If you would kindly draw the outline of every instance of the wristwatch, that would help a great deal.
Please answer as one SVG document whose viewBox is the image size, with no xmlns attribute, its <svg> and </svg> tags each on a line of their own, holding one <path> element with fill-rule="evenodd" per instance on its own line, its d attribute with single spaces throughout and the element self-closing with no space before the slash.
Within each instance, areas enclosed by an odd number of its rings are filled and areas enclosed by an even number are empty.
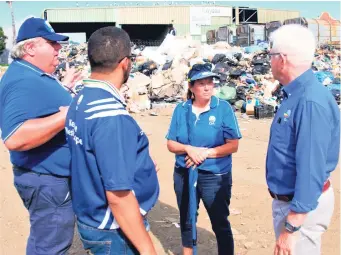
<svg viewBox="0 0 341 255">
<path fill-rule="evenodd" d="M 285 223 L 285 228 L 288 232 L 293 233 L 297 231 L 301 228 L 301 226 L 297 226 L 299 227 L 294 226 L 287 221 Z"/>
</svg>

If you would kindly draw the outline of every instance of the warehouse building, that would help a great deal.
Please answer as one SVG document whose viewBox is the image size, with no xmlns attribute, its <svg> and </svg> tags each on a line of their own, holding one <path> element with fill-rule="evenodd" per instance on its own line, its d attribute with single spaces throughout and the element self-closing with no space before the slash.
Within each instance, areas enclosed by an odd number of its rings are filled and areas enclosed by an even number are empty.
<svg viewBox="0 0 341 255">
<path fill-rule="evenodd" d="M 173 24 L 179 36 L 190 36 L 195 40 L 206 41 L 206 35 L 207 31 L 228 25 L 249 24 L 264 24 L 271 21 L 283 21 L 287 19 L 296 18 L 300 16 L 299 11 L 291 11 L 273 10 L 258 8 L 219 6 L 171 6 L 157 6 L 115 7 L 87 8 L 47 9 L 43 11 L 43 18 L 47 19 L 56 32 L 63 33 L 86 33 L 86 40 L 97 29 L 104 26 L 116 26 L 126 30 L 134 42 L 141 42 L 147 45 L 160 45 L 168 32 L 169 24 Z"/>
</svg>

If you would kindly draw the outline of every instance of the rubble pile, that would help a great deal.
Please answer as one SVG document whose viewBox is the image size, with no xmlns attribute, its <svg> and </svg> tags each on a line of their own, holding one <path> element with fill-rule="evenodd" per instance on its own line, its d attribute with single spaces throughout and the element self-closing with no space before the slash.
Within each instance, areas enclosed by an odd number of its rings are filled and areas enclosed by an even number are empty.
<svg viewBox="0 0 341 255">
<path fill-rule="evenodd" d="M 122 92 L 128 103 L 128 110 L 136 113 L 165 105 L 185 100 L 188 87 L 186 76 L 192 65 L 199 63 L 211 63 L 213 72 L 220 74 L 220 79 L 215 81 L 215 95 L 222 99 L 230 102 L 235 109 L 253 116 L 256 108 L 260 116 L 267 115 L 271 118 L 271 109 L 276 110 L 282 99 L 281 86 L 273 77 L 271 72 L 270 59 L 267 48 L 268 44 L 264 42 L 256 46 L 243 47 L 232 47 L 226 42 L 218 42 L 212 45 L 202 44 L 185 37 L 177 37 L 168 35 L 159 47 L 148 47 L 132 45 L 132 54 L 136 57 L 133 63 L 131 72 L 128 81 L 122 88 Z M 338 103 L 340 102 L 340 51 L 321 47 L 316 52 L 315 59 L 312 66 L 316 76 L 322 83 L 330 89 Z M 88 64 L 86 44 L 78 45 L 65 45 L 61 51 L 60 57 L 61 63 L 57 68 L 56 75 L 62 80 L 65 70 L 65 63 L 90 73 L 89 62 Z"/>
</svg>

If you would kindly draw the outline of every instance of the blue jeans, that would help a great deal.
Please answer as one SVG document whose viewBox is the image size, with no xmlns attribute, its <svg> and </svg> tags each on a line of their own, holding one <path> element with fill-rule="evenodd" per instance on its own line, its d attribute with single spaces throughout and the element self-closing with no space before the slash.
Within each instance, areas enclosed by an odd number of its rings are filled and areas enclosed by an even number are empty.
<svg viewBox="0 0 341 255">
<path fill-rule="evenodd" d="M 78 229 L 82 243 L 83 243 L 84 249 L 90 252 L 89 254 L 100 255 L 138 255 L 139 253 L 130 241 L 125 235 L 121 229 L 108 230 L 104 230 L 95 228 L 85 225 L 78 221 L 77 220 Z M 145 220 L 146 228 L 148 232 L 149 226 L 147 220 Z"/>
<path fill-rule="evenodd" d="M 72 244 L 74 232 L 75 217 L 73 212 L 69 186 L 69 178 L 38 174 L 31 171 L 14 166 L 13 168 L 14 174 L 14 184 L 25 206 L 29 212 L 30 220 L 30 233 L 27 244 L 26 255 L 65 255 Z"/>
<path fill-rule="evenodd" d="M 234 243 L 233 236 L 229 220 L 228 221 L 229 211 L 229 207 L 231 196 L 232 180 L 232 176 L 231 172 L 221 175 L 215 175 L 206 171 L 198 170 L 197 195 L 198 206 L 201 198 L 211 220 L 212 228 L 216 236 L 218 248 L 218 255 L 234 255 Z M 180 213 L 180 222 L 182 241 L 183 247 L 192 247 L 192 237 L 191 224 L 189 220 L 189 192 L 188 177 L 189 179 L 188 169 L 184 168 L 175 168 L 174 175 L 174 187 L 177 199 L 178 206 Z"/>
</svg>

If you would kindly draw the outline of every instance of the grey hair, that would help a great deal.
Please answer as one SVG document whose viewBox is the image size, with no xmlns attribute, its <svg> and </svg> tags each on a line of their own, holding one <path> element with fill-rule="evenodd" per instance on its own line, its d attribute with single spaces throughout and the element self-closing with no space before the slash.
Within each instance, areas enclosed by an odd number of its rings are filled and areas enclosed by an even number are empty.
<svg viewBox="0 0 341 255">
<path fill-rule="evenodd" d="M 305 65 L 311 65 L 313 60 L 316 47 L 316 41 L 314 36 L 312 32 L 307 28 L 297 24 L 292 24 L 288 25 L 284 25 L 272 33 L 269 40 L 273 43 L 272 51 L 287 54 L 289 60 L 294 66 Z"/>
<path fill-rule="evenodd" d="M 20 42 L 14 45 L 14 46 L 11 51 L 11 55 L 12 59 L 20 59 L 24 57 L 24 56 L 27 52 L 25 50 L 25 45 L 29 43 L 36 43 L 38 39 L 39 38 L 32 38 Z"/>
</svg>

